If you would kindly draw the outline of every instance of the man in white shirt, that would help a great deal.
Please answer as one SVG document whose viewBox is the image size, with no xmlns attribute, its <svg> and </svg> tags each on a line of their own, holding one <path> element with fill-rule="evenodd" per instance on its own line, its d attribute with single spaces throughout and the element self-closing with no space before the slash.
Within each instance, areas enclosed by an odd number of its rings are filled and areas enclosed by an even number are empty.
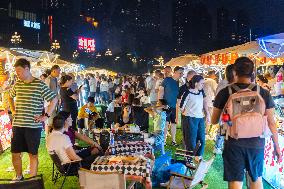
<svg viewBox="0 0 284 189">
<path fill-rule="evenodd" d="M 104 77 L 103 76 L 102 81 L 100 85 L 100 95 L 103 103 L 106 104 L 108 103 L 109 99 L 109 85 L 106 78 Z"/>
<path fill-rule="evenodd" d="M 97 86 L 97 82 L 96 79 L 93 74 L 90 74 L 90 78 L 89 82 L 90 88 L 90 95 L 91 97 L 95 97 L 96 90 Z"/>
<path fill-rule="evenodd" d="M 161 72 L 160 70 L 156 70 L 154 73 L 154 77 L 148 82 L 147 87 L 147 93 L 148 93 L 150 98 L 150 102 L 152 106 L 156 105 L 158 98 L 158 92 L 156 90 L 156 84 L 158 77 L 159 79 L 159 75 Z"/>
</svg>

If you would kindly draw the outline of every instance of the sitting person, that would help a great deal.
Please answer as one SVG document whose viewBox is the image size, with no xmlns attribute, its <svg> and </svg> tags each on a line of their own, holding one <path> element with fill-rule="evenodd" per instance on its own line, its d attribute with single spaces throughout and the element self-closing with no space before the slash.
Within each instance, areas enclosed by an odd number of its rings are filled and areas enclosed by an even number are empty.
<svg viewBox="0 0 284 189">
<path fill-rule="evenodd" d="M 117 123 L 121 114 L 121 106 L 122 98 L 120 94 L 115 94 L 114 99 L 108 106 L 106 112 L 106 117 L 108 126 L 109 128 L 112 123 Z"/>
<path fill-rule="evenodd" d="M 154 130 L 155 141 L 154 145 L 154 149 L 161 152 L 161 154 L 164 154 L 165 152 L 164 147 L 165 143 L 165 139 L 164 135 L 165 135 L 164 131 L 166 126 L 167 108 L 168 107 L 165 99 L 159 99 L 156 106 L 150 106 L 152 107 L 145 108 L 145 111 L 149 113 L 153 118 Z"/>
<path fill-rule="evenodd" d="M 66 120 L 65 118 L 59 115 L 58 115 L 54 117 L 53 122 L 53 131 L 47 137 L 46 142 L 46 146 L 49 153 L 52 154 L 54 151 L 59 158 L 62 164 L 64 164 L 68 163 L 72 161 L 81 161 L 81 163 L 82 167 L 86 169 L 90 169 L 91 165 L 97 156 L 92 155 L 85 158 L 84 159 L 77 155 L 74 149 L 70 139 L 68 136 L 63 133 L 64 131 L 64 127 Z M 72 119 L 70 119 L 71 121 L 69 121 L 71 126 L 72 123 Z"/>
<path fill-rule="evenodd" d="M 143 107 L 144 106 L 145 107 L 150 104 L 150 100 L 148 96 L 145 94 L 148 94 L 144 91 L 146 90 L 140 89 L 138 94 L 136 98 L 140 99 L 140 101 Z"/>
<path fill-rule="evenodd" d="M 76 152 L 76 154 L 82 158 L 89 157 L 87 156 L 94 155 L 103 154 L 102 149 L 99 144 L 94 141 L 88 137 L 76 131 L 71 127 L 70 128 L 72 122 L 72 118 L 70 117 L 70 113 L 62 111 L 58 113 L 58 116 L 62 117 L 65 119 L 64 130 L 64 134 L 68 136 L 69 137 L 73 147 Z M 75 139 L 78 139 L 91 146 L 85 147 L 81 147 L 77 145 L 75 145 Z"/>
<path fill-rule="evenodd" d="M 115 123 L 115 127 L 118 128 L 126 128 L 129 124 L 133 124 L 132 111 L 131 106 L 128 104 L 124 104 L 123 108 L 122 109 L 122 113 L 120 117 L 119 118 L 117 123 Z"/>
<path fill-rule="evenodd" d="M 149 117 L 147 113 L 145 112 L 139 99 L 137 98 L 135 98 L 133 102 L 132 110 L 133 120 L 134 123 L 139 126 L 141 131 L 148 131 L 149 124 L 146 123 L 149 121 Z"/>
<path fill-rule="evenodd" d="M 88 97 L 87 102 L 87 104 L 83 105 L 80 109 L 78 113 L 78 132 L 82 134 L 83 134 L 83 133 L 83 129 L 87 129 L 85 133 L 84 134 L 86 135 L 88 135 L 88 131 L 89 131 L 93 128 L 89 127 L 91 126 L 89 123 L 90 119 L 95 119 L 95 120 L 99 118 L 99 115 L 97 110 L 94 104 L 94 102 L 95 102 L 93 97 Z M 91 114 L 96 115 L 96 117 L 92 116 L 90 116 Z"/>
</svg>

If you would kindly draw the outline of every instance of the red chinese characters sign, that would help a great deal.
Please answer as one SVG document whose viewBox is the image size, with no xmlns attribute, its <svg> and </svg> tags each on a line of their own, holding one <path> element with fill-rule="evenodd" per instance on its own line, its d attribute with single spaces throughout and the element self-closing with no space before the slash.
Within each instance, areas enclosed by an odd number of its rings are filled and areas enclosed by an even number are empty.
<svg viewBox="0 0 284 189">
<path fill-rule="evenodd" d="M 85 50 L 87 52 L 94 52 L 95 50 L 95 39 L 91 38 L 79 37 L 78 40 L 78 49 L 83 50 Z"/>
</svg>

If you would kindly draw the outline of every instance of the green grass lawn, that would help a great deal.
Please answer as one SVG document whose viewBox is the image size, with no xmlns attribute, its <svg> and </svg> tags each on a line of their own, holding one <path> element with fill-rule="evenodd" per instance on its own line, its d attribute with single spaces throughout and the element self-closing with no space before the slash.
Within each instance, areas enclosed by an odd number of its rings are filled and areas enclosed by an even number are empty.
<svg viewBox="0 0 284 189">
<path fill-rule="evenodd" d="M 63 180 L 63 178 L 59 179 L 59 182 L 54 185 L 51 180 L 52 176 L 52 162 L 49 156 L 45 147 L 45 141 L 46 140 L 42 139 L 39 151 L 39 174 L 43 174 L 45 186 L 45 188 L 50 189 L 58 188 Z M 205 180 L 208 184 L 210 189 L 223 189 L 227 188 L 227 184 L 223 180 L 223 168 L 222 159 L 221 155 L 217 155 L 217 156 L 210 169 L 207 175 Z M 14 172 L 6 172 L 6 169 L 12 165 L 11 160 L 11 154 L 8 149 L 7 151 L 0 155 L 0 178 L 6 178 L 10 179 L 14 176 Z M 75 188 L 79 188 L 78 179 L 77 177 L 68 177 L 64 188 L 69 189 Z M 207 141 L 205 153 L 205 159 L 212 157 L 213 145 L 213 141 Z M 177 141 L 179 145 L 178 148 L 181 148 L 182 136 L 180 127 L 177 131 Z M 28 157 L 26 153 L 23 158 L 23 169 L 24 171 L 28 164 Z M 167 145 L 165 150 L 173 152 L 174 154 L 175 148 L 170 145 Z M 268 189 L 272 188 L 266 183 L 264 183 L 264 188 Z M 170 144 L 170 141 L 168 139 L 167 144 Z"/>
</svg>

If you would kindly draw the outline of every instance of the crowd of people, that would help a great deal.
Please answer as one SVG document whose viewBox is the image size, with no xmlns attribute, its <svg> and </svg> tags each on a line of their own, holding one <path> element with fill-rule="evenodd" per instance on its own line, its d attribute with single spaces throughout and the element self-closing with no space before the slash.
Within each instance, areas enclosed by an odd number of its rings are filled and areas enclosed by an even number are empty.
<svg viewBox="0 0 284 189">
<path fill-rule="evenodd" d="M 15 70 L 18 80 L 10 89 L 10 109 L 13 115 L 13 133 L 11 150 L 13 163 L 16 173 L 16 181 L 23 178 L 22 171 L 21 152 L 28 152 L 30 159 L 30 176 L 37 175 L 38 159 L 38 151 L 43 123 L 46 129 L 46 144 L 49 152 L 55 151 L 63 163 L 72 160 L 82 160 L 84 167 L 89 168 L 95 156 L 105 153 L 97 142 L 89 135 L 94 127 L 102 128 L 106 125 L 108 127 L 126 127 L 130 124 L 135 124 L 139 126 L 141 131 L 149 132 L 149 115 L 153 118 L 154 130 L 154 149 L 164 155 L 167 136 L 171 139 L 171 146 L 177 146 L 176 137 L 177 126 L 180 120 L 183 137 L 183 145 L 186 150 L 194 151 L 197 143 L 201 143 L 195 156 L 197 161 L 201 160 L 204 154 L 206 140 L 215 124 L 226 125 L 224 119 L 222 122 L 222 114 L 227 107 L 227 103 L 231 95 L 239 90 L 250 88 L 250 90 L 259 92 L 265 106 L 265 113 L 275 146 L 277 156 L 281 161 L 281 156 L 273 114 L 274 103 L 270 94 L 267 79 L 263 76 L 257 76 L 257 82 L 261 87 L 254 86 L 254 63 L 245 56 L 237 59 L 234 65 L 227 66 L 224 80 L 220 81 L 214 71 L 210 71 L 206 74 L 200 74 L 191 69 L 185 74 L 183 68 L 178 66 L 173 69 L 167 66 L 162 70 L 155 70 L 148 75 L 134 76 L 127 75 L 119 76 L 107 76 L 99 73 L 93 74 L 79 75 L 62 73 L 58 65 L 54 65 L 49 72 L 41 75 L 39 79 L 32 77 L 30 70 L 30 63 L 24 59 L 19 59 L 15 64 Z M 252 180 L 251 188 L 261 188 L 262 183 L 261 179 L 264 154 L 264 138 L 257 136 L 237 139 L 232 135 L 223 136 L 220 128 L 216 137 L 215 154 L 223 151 L 224 169 L 224 180 L 229 182 L 229 188 L 241 188 L 245 168 Z M 82 140 L 89 144 L 89 148 L 80 148 L 74 139 Z M 101 113 L 97 109 L 97 105 L 101 106 Z"/>
</svg>

